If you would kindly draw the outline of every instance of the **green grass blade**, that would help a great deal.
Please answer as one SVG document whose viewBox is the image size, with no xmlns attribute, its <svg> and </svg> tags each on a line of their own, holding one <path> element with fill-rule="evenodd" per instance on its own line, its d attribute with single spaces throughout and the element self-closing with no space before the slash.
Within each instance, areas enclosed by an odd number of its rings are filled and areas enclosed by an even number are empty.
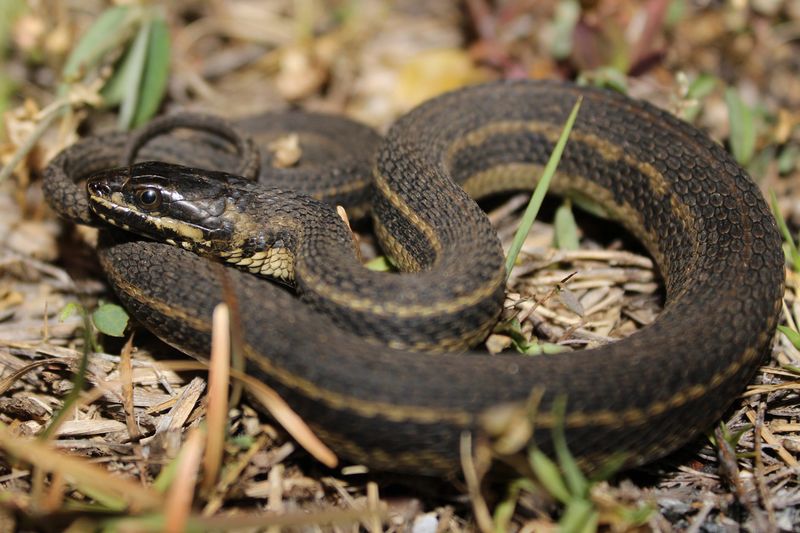
<svg viewBox="0 0 800 533">
<path fill-rule="evenodd" d="M 795 241 L 779 209 L 777 198 L 773 190 L 770 193 L 770 202 L 773 213 L 787 248 L 787 258 L 795 272 L 800 272 L 800 252 L 799 252 Z"/>
<path fill-rule="evenodd" d="M 578 227 L 571 206 L 571 202 L 568 198 L 556 211 L 554 219 L 554 224 L 555 244 L 558 249 L 567 250 L 577 250 L 579 247 Z"/>
<path fill-rule="evenodd" d="M 120 107 L 118 125 L 120 129 L 127 130 L 131 127 L 141 95 L 141 84 L 146 63 L 148 43 L 152 22 L 146 21 L 141 25 L 129 51 L 129 57 L 126 61 L 126 74 L 124 82 L 123 98 Z"/>
<path fill-rule="evenodd" d="M 725 100 L 728 108 L 730 127 L 730 133 L 729 138 L 731 151 L 737 162 L 743 166 L 747 166 L 752 159 L 755 151 L 756 136 L 755 113 L 753 109 L 743 102 L 738 92 L 732 88 L 728 88 L 725 92 Z"/>
<path fill-rule="evenodd" d="M 590 501 L 582 499 L 576 499 L 569 502 L 565 509 L 559 524 L 559 531 L 563 533 L 590 533 L 597 530 L 597 524 L 598 516 Z"/>
<path fill-rule="evenodd" d="M 103 56 L 120 43 L 127 40 L 134 21 L 133 10 L 128 6 L 115 6 L 104 11 L 84 34 L 81 39 L 72 50 L 62 71 L 62 78 L 65 83 L 71 83 L 82 77 L 84 72 L 98 63 Z M 59 89 L 63 92 L 66 88 Z"/>
<path fill-rule="evenodd" d="M 787 337 L 794 347 L 800 349 L 800 333 L 786 326 L 778 325 L 777 329 Z"/>
<path fill-rule="evenodd" d="M 514 238 L 506 260 L 506 272 L 508 277 L 511 272 L 524 241 L 538 213 L 551 180 L 556 170 L 570 133 L 572 129 L 582 102 L 582 97 L 578 97 L 566 122 L 554 149 L 548 161 L 542 176 L 533 193 Z"/>
<path fill-rule="evenodd" d="M 557 465 L 540 450 L 536 448 L 532 448 L 529 452 L 529 463 L 538 481 L 545 489 L 549 494 L 564 504 L 568 503 L 572 497 L 562 477 L 562 475 Z"/>
<path fill-rule="evenodd" d="M 568 448 L 564 428 L 566 413 L 566 397 L 560 397 L 555 399 L 552 410 L 555 422 L 552 432 L 553 446 L 557 460 L 562 472 L 567 485 L 571 494 L 576 497 L 581 498 L 587 495 L 589 487 L 589 483 Z"/>
<path fill-rule="evenodd" d="M 144 72 L 141 82 L 141 92 L 138 105 L 135 112 L 132 125 L 137 127 L 145 123 L 156 114 L 163 98 L 167 85 L 170 63 L 170 46 L 169 31 L 165 20 L 161 16 L 153 19 L 149 35 Z"/>
</svg>

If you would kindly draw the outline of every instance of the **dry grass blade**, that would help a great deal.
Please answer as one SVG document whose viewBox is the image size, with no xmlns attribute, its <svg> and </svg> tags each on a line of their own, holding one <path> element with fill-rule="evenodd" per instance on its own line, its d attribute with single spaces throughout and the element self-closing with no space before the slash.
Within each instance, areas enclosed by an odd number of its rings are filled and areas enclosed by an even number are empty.
<svg viewBox="0 0 800 533">
<path fill-rule="evenodd" d="M 187 521 L 190 514 L 199 467 L 201 461 L 203 445 L 203 433 L 199 428 L 194 428 L 190 433 L 185 442 L 177 459 L 178 463 L 174 480 L 167 492 L 165 504 L 165 522 L 164 531 L 178 533 L 186 530 Z"/>
<path fill-rule="evenodd" d="M 368 520 L 374 515 L 379 520 L 385 520 L 387 516 L 386 510 L 382 508 L 377 511 L 366 508 L 357 508 L 344 510 L 332 509 L 312 512 L 304 511 L 291 512 L 278 515 L 274 513 L 246 514 L 235 516 L 224 516 L 208 518 L 199 518 L 189 521 L 189 527 L 204 530 L 228 531 L 239 528 L 263 528 L 272 526 L 284 528 L 296 528 L 304 526 L 317 526 L 354 524 Z"/>
<path fill-rule="evenodd" d="M 760 401 L 755 425 L 753 429 L 754 435 L 754 476 L 759 497 L 767 516 L 768 526 L 771 531 L 777 531 L 776 519 L 775 515 L 774 506 L 769 492 L 766 480 L 766 472 L 762 452 L 762 447 L 761 430 L 764 425 L 765 403 Z M 751 509 L 751 513 L 755 515 L 758 511 Z"/>
<path fill-rule="evenodd" d="M 161 503 L 161 496 L 149 489 L 127 479 L 111 474 L 104 469 L 79 458 L 72 457 L 56 451 L 49 445 L 34 439 L 23 438 L 13 434 L 5 425 L 0 425 L 0 446 L 6 453 L 43 471 L 57 473 L 63 476 L 66 481 L 81 491 L 103 494 L 119 503 L 119 509 L 127 508 L 133 511 L 141 511 L 159 507 Z"/>
<path fill-rule="evenodd" d="M 233 375 L 247 384 L 252 395 L 256 397 L 270 413 L 292 436 L 301 446 L 319 461 L 330 468 L 336 467 L 338 463 L 338 458 L 313 432 L 308 426 L 275 391 L 257 380 L 248 376 L 237 376 Z"/>
<path fill-rule="evenodd" d="M 766 443 L 775 448 L 778 454 L 785 463 L 790 467 L 794 469 L 800 468 L 800 465 L 797 460 L 783 445 L 780 439 L 774 436 L 768 427 L 762 425 L 760 433 L 760 436 Z M 755 425 L 756 420 L 756 416 L 754 412 L 748 411 L 746 415 L 750 422 Z"/>
<path fill-rule="evenodd" d="M 488 506 L 480 491 L 480 486 L 481 480 L 473 458 L 472 435 L 467 432 L 461 434 L 460 447 L 460 455 L 463 472 L 476 521 L 480 530 L 484 533 L 492 533 L 494 530 L 494 526 Z"/>
<path fill-rule="evenodd" d="M 269 440 L 267 436 L 261 435 L 245 453 L 238 457 L 233 465 L 229 465 L 224 469 L 223 474 L 212 495 L 201 513 L 205 516 L 211 516 L 218 511 L 223 504 L 226 491 L 238 480 L 244 470 L 250 463 L 255 455 L 262 450 Z"/>
<path fill-rule="evenodd" d="M 219 304 L 214 310 L 212 318 L 212 343 L 209 367 L 208 401 L 206 418 L 207 430 L 206 443 L 203 461 L 204 479 L 203 477 L 202 491 L 207 494 L 211 491 L 219 476 L 224 449 L 228 408 L 228 390 L 230 378 L 231 328 L 229 308 L 226 304 Z"/>
<path fill-rule="evenodd" d="M 199 399 L 205 387 L 205 383 L 200 377 L 195 377 L 181 392 L 177 399 L 175 404 L 166 415 L 159 420 L 154 436 L 142 440 L 145 442 L 149 442 L 157 436 L 166 432 L 177 430 L 183 426 L 196 406 Z"/>
<path fill-rule="evenodd" d="M 283 479 L 284 469 L 282 463 L 272 467 L 268 476 L 268 480 L 270 484 L 270 490 L 268 498 L 268 509 L 276 513 L 281 514 L 285 511 L 283 503 Z M 280 526 L 271 526 L 267 529 L 267 533 L 280 533 Z"/>
<path fill-rule="evenodd" d="M 378 511 L 381 505 L 378 485 L 374 482 L 369 482 L 367 485 L 367 504 L 369 512 L 368 528 L 371 533 L 382 533 L 383 530 L 381 520 Z"/>
<path fill-rule="evenodd" d="M 134 412 L 133 381 L 133 374 L 131 356 L 133 345 L 133 335 L 126 342 L 121 352 L 119 368 L 122 396 L 122 403 L 125 414 L 125 420 L 129 435 L 132 440 L 138 440 L 140 434 Z"/>
<path fill-rule="evenodd" d="M 235 369 L 231 369 L 231 377 L 244 383 L 251 393 L 305 450 L 323 464 L 332 469 L 338 465 L 338 458 L 313 432 L 309 427 L 289 406 L 275 391 L 255 378 Z M 199 362 L 174 360 L 176 361 L 160 361 L 157 366 L 176 371 L 201 370 L 207 369 L 207 366 Z"/>
<path fill-rule="evenodd" d="M 12 385 L 20 378 L 33 369 L 51 364 L 56 364 L 69 365 L 71 361 L 67 361 L 57 358 L 49 358 L 31 363 L 23 367 L 2 379 L 0 382 L 0 395 L 5 394 Z"/>
</svg>

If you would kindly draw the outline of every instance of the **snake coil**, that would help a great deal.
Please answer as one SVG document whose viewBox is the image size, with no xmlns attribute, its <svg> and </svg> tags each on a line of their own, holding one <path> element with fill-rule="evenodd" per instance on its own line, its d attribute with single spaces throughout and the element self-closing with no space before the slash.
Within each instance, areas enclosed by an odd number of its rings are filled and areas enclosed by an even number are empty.
<svg viewBox="0 0 800 533">
<path fill-rule="evenodd" d="M 313 312 L 270 283 L 232 269 L 226 275 L 239 301 L 249 371 L 277 390 L 337 452 L 375 468 L 435 475 L 458 468 L 459 437 L 465 430 L 494 437 L 507 413 L 525 413 L 537 446 L 549 451 L 553 403 L 566 397 L 565 430 L 570 451 L 588 465 L 599 465 L 612 454 L 624 454 L 628 466 L 648 462 L 673 450 L 716 421 L 752 377 L 773 335 L 783 291 L 783 257 L 777 227 L 756 185 L 721 147 L 695 128 L 650 105 L 611 92 L 548 82 L 495 82 L 460 90 L 427 102 L 398 120 L 380 145 L 373 173 L 368 151 L 380 141 L 373 133 L 329 117 L 319 120 L 321 131 L 334 134 L 326 145 L 348 167 L 345 173 L 332 165 L 296 171 L 292 178 L 278 177 L 278 188 L 284 188 L 300 174 L 319 173 L 323 188 L 337 204 L 371 195 L 374 226 L 388 254 L 410 274 L 371 276 L 351 265 L 308 270 L 308 293 L 320 310 Z M 594 349 L 555 356 L 424 354 L 411 349 L 426 348 L 457 350 L 485 335 L 501 306 L 504 275 L 500 245 L 485 216 L 464 191 L 477 196 L 534 185 L 530 181 L 544 165 L 574 101 L 581 94 L 585 100 L 553 182 L 552 193 L 590 198 L 637 236 L 656 260 L 666 287 L 665 309 L 654 323 L 626 339 Z M 115 232 L 105 232 L 98 252 L 105 272 L 122 302 L 140 322 L 172 345 L 201 358 L 208 352 L 211 310 L 222 297 L 221 282 L 211 262 L 177 248 Z M 85 191 L 74 184 L 94 171 L 120 164 L 130 137 L 114 134 L 87 139 L 59 155 L 48 168 L 45 185 L 50 202 L 61 214 L 83 223 L 97 223 L 88 211 Z M 170 138 L 143 147 L 140 157 L 224 170 L 237 168 L 239 158 L 224 146 Z M 237 126 L 258 136 L 266 123 L 314 136 L 308 128 L 318 120 L 303 114 L 288 120 L 275 115 L 247 120 Z M 333 182 L 344 174 L 355 174 L 358 186 Z M 360 335 L 384 339 L 389 348 L 362 339 Z M 536 414 L 527 412 L 532 395 L 538 399 Z"/>
</svg>

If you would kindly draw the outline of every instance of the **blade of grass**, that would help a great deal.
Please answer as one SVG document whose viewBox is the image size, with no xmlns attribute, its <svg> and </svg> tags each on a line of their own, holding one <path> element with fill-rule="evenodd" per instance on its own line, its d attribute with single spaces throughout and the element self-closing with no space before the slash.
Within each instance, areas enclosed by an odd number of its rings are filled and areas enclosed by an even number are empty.
<svg viewBox="0 0 800 533">
<path fill-rule="evenodd" d="M 7 426 L 0 423 L 0 450 L 46 472 L 60 472 L 65 478 L 67 482 L 81 492 L 103 502 L 106 508 L 120 510 L 126 508 L 134 510 L 152 509 L 161 505 L 161 500 L 157 493 L 130 480 L 110 473 L 99 466 L 90 463 L 87 459 L 69 456 L 59 452 L 39 440 L 20 437 L 9 430 Z"/>
<path fill-rule="evenodd" d="M 800 333 L 788 327 L 782 325 L 778 325 L 777 327 L 779 331 L 783 333 L 789 340 L 792 344 L 796 348 L 800 349 Z"/>
<path fill-rule="evenodd" d="M 795 241 L 779 209 L 777 198 L 774 191 L 770 191 L 770 201 L 772 210 L 780 231 L 783 237 L 785 243 L 788 248 L 788 258 L 795 272 L 800 272 L 800 255 Z"/>
<path fill-rule="evenodd" d="M 212 317 L 212 343 L 209 370 L 206 419 L 207 431 L 203 457 L 203 479 L 201 491 L 205 494 L 209 494 L 213 488 L 219 476 L 223 457 L 225 440 L 227 435 L 228 403 L 228 393 L 230 378 L 230 315 L 228 306 L 222 302 L 215 307 Z"/>
<path fill-rule="evenodd" d="M 729 141 L 731 150 L 737 162 L 743 166 L 747 166 L 753 157 L 755 149 L 756 135 L 755 114 L 754 110 L 743 101 L 737 91 L 733 88 L 727 88 L 725 92 L 725 100 L 728 108 L 730 127 Z"/>
<path fill-rule="evenodd" d="M 86 70 L 96 64 L 107 53 L 127 40 L 139 17 L 138 10 L 134 10 L 129 6 L 115 6 L 104 11 L 86 31 L 79 42 L 72 50 L 66 62 L 62 72 L 63 86 L 59 89 L 62 94 L 66 92 L 66 85 L 82 77 Z"/>
<path fill-rule="evenodd" d="M 194 428 L 189 433 L 181 449 L 177 463 L 177 469 L 174 481 L 167 491 L 165 497 L 165 516 L 164 531 L 171 532 L 185 531 L 188 518 L 190 516 L 192 503 L 194 499 L 194 492 L 202 458 L 204 437 L 202 428 Z"/>
<path fill-rule="evenodd" d="M 579 246 L 578 228 L 572 210 L 572 203 L 568 198 L 556 211 L 554 220 L 555 246 L 560 249 L 565 250 L 577 250 Z"/>
<path fill-rule="evenodd" d="M 148 43 L 152 26 L 152 22 L 148 20 L 141 25 L 129 51 L 130 59 L 126 62 L 127 72 L 124 82 L 123 98 L 120 107 L 118 125 L 120 129 L 127 130 L 131 127 L 141 95 L 141 83 L 146 64 Z"/>
<path fill-rule="evenodd" d="M 539 211 L 545 195 L 562 155 L 582 102 L 582 97 L 578 97 L 566 122 L 559 138 L 547 163 L 542 176 L 533 193 L 514 238 L 506 260 L 506 275 L 508 279 L 527 235 Z"/>
<path fill-rule="evenodd" d="M 545 453 L 536 448 L 532 448 L 529 452 L 529 463 L 537 479 L 547 492 L 565 505 L 573 498 L 556 463 L 549 458 Z"/>
<path fill-rule="evenodd" d="M 169 31 L 165 20 L 160 16 L 153 20 L 149 35 L 144 72 L 141 81 L 139 101 L 134 114 L 132 126 L 136 127 L 145 123 L 154 116 L 160 105 L 167 86 L 170 62 L 170 48 Z"/>
<path fill-rule="evenodd" d="M 566 415 L 566 398 L 560 397 L 554 400 L 553 409 L 553 416 L 556 422 L 553 428 L 552 433 L 553 445 L 557 460 L 571 494 L 577 497 L 584 497 L 588 494 L 589 483 L 572 455 L 569 451 L 564 430 L 564 422 Z"/>
<path fill-rule="evenodd" d="M 0 169 L 0 184 L 10 176 L 17 166 L 27 155 L 50 127 L 55 120 L 63 115 L 71 106 L 70 102 L 66 100 L 62 103 L 52 108 L 49 112 L 44 115 L 31 133 L 21 146 L 17 149 L 8 163 Z"/>
</svg>

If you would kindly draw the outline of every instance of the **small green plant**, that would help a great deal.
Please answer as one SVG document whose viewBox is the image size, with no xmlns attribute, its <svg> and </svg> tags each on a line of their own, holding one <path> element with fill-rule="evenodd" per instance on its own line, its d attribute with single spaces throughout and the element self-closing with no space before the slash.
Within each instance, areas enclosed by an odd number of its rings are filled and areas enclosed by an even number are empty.
<svg viewBox="0 0 800 533">
<path fill-rule="evenodd" d="M 612 477 L 623 466 L 625 459 L 624 454 L 615 455 L 590 478 L 585 475 L 568 449 L 564 429 L 566 406 L 566 399 L 562 397 L 555 400 L 552 411 L 556 422 L 552 432 L 553 446 L 556 460 L 554 461 L 533 444 L 528 451 L 528 462 L 536 478 L 535 480 L 523 479 L 513 482 L 509 487 L 507 498 L 496 507 L 494 515 L 496 530 L 501 532 L 507 530 L 520 490 L 535 490 L 537 484 L 542 488 L 564 507 L 559 520 L 559 531 L 566 533 L 592 533 L 598 530 L 600 524 L 601 510 L 592 498 L 592 491 L 600 483 Z M 613 517 L 613 527 L 627 528 L 640 526 L 646 523 L 653 511 L 648 505 L 633 508 L 622 504 L 617 504 L 612 508 L 602 508 L 604 516 Z"/>
<path fill-rule="evenodd" d="M 725 441 L 725 445 L 732 451 L 736 449 L 743 435 L 753 428 L 753 424 L 746 424 L 735 431 L 731 431 L 723 422 L 719 422 L 719 433 Z M 719 447 L 721 443 L 717 442 L 717 438 L 715 434 L 711 433 L 708 437 L 711 443 L 715 448 Z M 736 453 L 736 458 L 752 457 L 753 453 L 752 452 Z"/>
<path fill-rule="evenodd" d="M 123 337 L 124 333 L 129 321 L 129 316 L 125 310 L 119 305 L 110 303 L 101 303 L 91 314 L 81 305 L 75 302 L 71 302 L 64 307 L 59 317 L 62 321 L 77 314 L 82 316 L 91 336 L 90 346 L 94 351 L 99 351 L 100 347 L 94 331 L 113 337 Z"/>
<path fill-rule="evenodd" d="M 528 340 L 526 336 L 522 331 L 521 322 L 516 318 L 498 323 L 494 330 L 495 333 L 507 335 L 511 340 L 511 344 L 517 352 L 528 355 L 552 354 L 561 353 L 567 349 L 563 346 L 547 342 L 541 342 L 536 339 Z"/>
<path fill-rule="evenodd" d="M 72 381 L 73 386 L 65 398 L 59 411 L 50 421 L 49 425 L 38 436 L 43 440 L 48 440 L 59 426 L 61 422 L 71 411 L 72 406 L 77 400 L 86 382 L 89 358 L 91 352 L 101 350 L 95 331 L 114 336 L 121 336 L 127 324 L 127 314 L 118 306 L 111 304 L 102 305 L 90 315 L 82 305 L 73 302 L 64 307 L 59 317 L 62 321 L 75 314 L 79 314 L 83 320 L 84 345 L 82 355 L 80 359 Z"/>
<path fill-rule="evenodd" d="M 155 114 L 165 91 L 169 68 L 170 46 L 168 29 L 163 13 L 155 7 L 121 5 L 112 7 L 103 12 L 86 32 L 70 53 L 62 72 L 62 84 L 60 90 L 62 94 L 68 92 L 72 84 L 84 83 L 87 75 L 102 66 L 107 57 L 118 54 L 122 51 L 121 59 L 114 64 L 112 73 L 103 84 L 100 93 L 106 106 L 120 106 L 119 125 L 122 130 L 143 124 Z"/>
<path fill-rule="evenodd" d="M 123 130 L 143 124 L 156 113 L 165 92 L 169 69 L 170 43 L 168 29 L 162 8 L 155 5 L 122 5 L 112 7 L 103 12 L 87 30 L 68 56 L 62 71 L 62 81 L 59 88 L 59 98 L 41 112 L 39 122 L 28 138 L 17 149 L 9 161 L 0 171 L 0 183 L 8 177 L 55 121 L 71 110 L 85 106 L 95 107 L 120 105 L 118 125 Z"/>
</svg>

